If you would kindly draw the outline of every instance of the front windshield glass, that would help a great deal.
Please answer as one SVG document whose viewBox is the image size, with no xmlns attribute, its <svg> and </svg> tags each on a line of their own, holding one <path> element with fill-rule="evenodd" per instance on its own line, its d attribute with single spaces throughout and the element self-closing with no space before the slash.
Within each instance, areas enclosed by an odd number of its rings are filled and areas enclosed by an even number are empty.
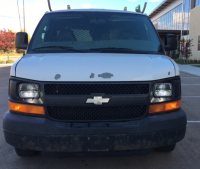
<svg viewBox="0 0 200 169">
<path fill-rule="evenodd" d="M 31 42 L 29 46 L 28 52 L 53 52 L 57 52 L 70 51 L 76 52 L 81 51 L 92 52 L 115 50 L 125 52 L 127 51 L 137 53 L 156 53 L 163 52 L 162 49 L 161 43 L 155 30 L 155 29 L 147 16 L 136 14 L 129 13 L 107 12 L 77 12 L 73 11 L 71 12 L 62 12 L 46 14 L 41 21 L 35 32 Z"/>
</svg>

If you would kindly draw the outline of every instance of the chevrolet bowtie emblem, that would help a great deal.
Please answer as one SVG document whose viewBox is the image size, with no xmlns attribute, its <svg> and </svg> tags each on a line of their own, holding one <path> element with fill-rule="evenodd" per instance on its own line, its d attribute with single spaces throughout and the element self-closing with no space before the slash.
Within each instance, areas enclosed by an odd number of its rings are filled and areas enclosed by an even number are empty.
<svg viewBox="0 0 200 169">
<path fill-rule="evenodd" d="M 102 105 L 102 103 L 108 103 L 110 99 L 111 98 L 102 98 L 102 96 L 94 96 L 94 99 L 90 98 L 87 99 L 86 103 L 92 103 L 98 105 Z"/>
</svg>

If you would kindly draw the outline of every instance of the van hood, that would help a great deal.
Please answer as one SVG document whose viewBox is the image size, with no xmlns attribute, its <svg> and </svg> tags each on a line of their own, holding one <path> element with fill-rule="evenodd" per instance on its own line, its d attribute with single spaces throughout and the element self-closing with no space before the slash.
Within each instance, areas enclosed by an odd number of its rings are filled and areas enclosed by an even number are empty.
<svg viewBox="0 0 200 169">
<path fill-rule="evenodd" d="M 16 77 L 40 81 L 105 81 L 149 81 L 172 77 L 179 75 L 176 64 L 171 61 L 169 57 L 161 55 L 134 54 L 121 54 L 99 53 L 55 53 L 53 54 L 27 54 L 20 60 L 16 66 L 15 71 L 16 69 L 15 75 Z"/>
</svg>

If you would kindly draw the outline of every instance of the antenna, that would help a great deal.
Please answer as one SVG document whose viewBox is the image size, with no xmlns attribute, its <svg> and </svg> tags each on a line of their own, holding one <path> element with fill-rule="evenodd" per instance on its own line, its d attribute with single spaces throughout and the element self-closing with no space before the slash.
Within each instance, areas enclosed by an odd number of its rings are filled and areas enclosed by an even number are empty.
<svg viewBox="0 0 200 169">
<path fill-rule="evenodd" d="M 127 11 L 127 7 L 124 7 L 124 11 Z"/>
<path fill-rule="evenodd" d="M 147 5 L 147 2 L 145 2 L 144 7 L 142 13 L 144 13 Z"/>
<path fill-rule="evenodd" d="M 47 0 L 48 4 L 49 10 L 52 11 L 50 0 Z"/>
</svg>

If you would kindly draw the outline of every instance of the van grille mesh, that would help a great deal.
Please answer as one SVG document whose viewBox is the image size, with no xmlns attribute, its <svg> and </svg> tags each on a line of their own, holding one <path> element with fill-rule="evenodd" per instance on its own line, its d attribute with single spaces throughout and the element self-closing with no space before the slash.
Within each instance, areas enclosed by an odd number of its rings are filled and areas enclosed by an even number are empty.
<svg viewBox="0 0 200 169">
<path fill-rule="evenodd" d="M 109 107 L 72 107 L 52 106 L 48 106 L 47 109 L 49 116 L 53 119 L 58 120 L 71 121 L 69 120 L 78 121 L 97 121 L 106 120 L 110 121 L 134 119 L 142 118 L 145 114 L 147 109 L 147 105 L 135 105 L 133 106 L 129 106 Z"/>
<path fill-rule="evenodd" d="M 92 84 L 88 83 L 90 84 L 46 84 L 44 85 L 45 89 L 45 95 L 90 95 L 93 93 L 102 93 L 108 95 L 125 95 L 144 94 L 148 94 L 149 92 L 149 84 L 104 84 L 106 83 L 98 84 Z"/>
</svg>

